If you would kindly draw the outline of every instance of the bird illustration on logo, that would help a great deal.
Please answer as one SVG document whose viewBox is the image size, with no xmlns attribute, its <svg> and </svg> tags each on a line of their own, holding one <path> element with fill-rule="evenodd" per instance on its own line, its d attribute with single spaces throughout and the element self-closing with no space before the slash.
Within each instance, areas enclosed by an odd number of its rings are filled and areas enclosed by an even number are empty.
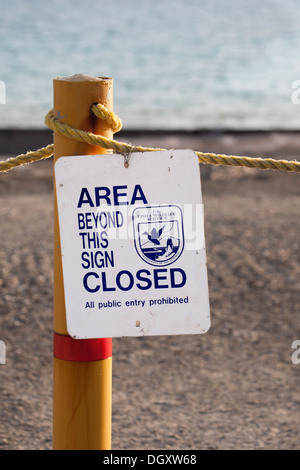
<svg viewBox="0 0 300 470">
<path fill-rule="evenodd" d="M 135 246 L 138 253 L 141 258 L 148 263 L 154 265 L 167 265 L 172 263 L 182 254 L 184 243 L 182 216 L 181 209 L 177 206 L 147 206 L 149 207 L 136 209 L 133 215 L 135 238 Z"/>
<path fill-rule="evenodd" d="M 165 224 L 163 227 L 158 230 L 154 227 L 152 229 L 150 235 L 148 232 L 144 232 L 143 235 L 147 235 L 147 236 L 149 240 L 150 241 L 157 245 L 160 245 L 160 240 L 159 240 L 165 227 Z"/>
</svg>

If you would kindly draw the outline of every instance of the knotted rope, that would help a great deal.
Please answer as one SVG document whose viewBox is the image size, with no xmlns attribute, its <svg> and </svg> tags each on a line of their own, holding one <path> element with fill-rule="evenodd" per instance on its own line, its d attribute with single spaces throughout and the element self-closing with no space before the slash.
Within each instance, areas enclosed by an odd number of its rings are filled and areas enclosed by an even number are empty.
<svg viewBox="0 0 300 470">
<path fill-rule="evenodd" d="M 102 136 L 71 127 L 67 124 L 61 122 L 55 115 L 53 110 L 50 110 L 45 117 L 45 124 L 51 129 L 77 141 L 99 146 L 106 149 L 111 149 L 116 152 L 123 154 L 135 152 L 142 152 L 163 151 L 167 149 L 136 146 L 114 140 L 108 139 Z M 277 160 L 272 158 L 256 158 L 244 156 L 240 156 L 210 153 L 201 152 L 197 151 L 196 154 L 200 163 L 216 165 L 234 166 L 261 169 L 265 170 L 270 169 L 291 172 L 300 172 L 300 161 Z M 18 166 L 53 156 L 53 143 L 43 148 L 14 157 L 0 163 L 0 172 L 6 172 Z M 91 105 L 91 110 L 95 116 L 107 123 L 114 133 L 118 132 L 122 128 L 122 123 L 119 117 L 99 103 Z"/>
</svg>

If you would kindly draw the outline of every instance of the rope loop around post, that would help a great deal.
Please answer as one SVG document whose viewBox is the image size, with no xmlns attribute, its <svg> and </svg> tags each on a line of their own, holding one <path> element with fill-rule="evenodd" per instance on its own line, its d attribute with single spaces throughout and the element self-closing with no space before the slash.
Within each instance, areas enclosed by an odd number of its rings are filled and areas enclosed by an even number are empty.
<svg viewBox="0 0 300 470">
<path fill-rule="evenodd" d="M 199 152 L 195 152 L 198 157 L 199 163 L 228 166 L 233 166 L 262 169 L 265 170 L 269 169 L 278 170 L 289 172 L 300 172 L 300 162 L 296 161 L 280 160 L 269 158 L 253 158 L 244 156 L 240 156 L 219 154 Z M 102 147 L 107 149 L 111 149 L 122 154 L 136 152 L 163 151 L 167 149 L 135 146 L 122 142 L 107 139 L 104 137 L 76 129 L 66 124 L 61 123 L 54 115 L 53 110 L 50 110 L 45 119 L 46 125 L 52 129 L 61 132 L 66 136 L 81 141 Z M 92 111 L 94 112 L 96 108 L 93 104 Z M 97 113 L 100 113 L 97 106 Z M 108 110 L 106 114 L 111 114 Z M 105 119 L 108 119 L 105 114 Z"/>
<path fill-rule="evenodd" d="M 122 127 L 122 122 L 120 118 L 113 112 L 108 110 L 105 106 L 100 103 L 95 103 L 91 106 L 91 110 L 96 117 L 100 119 L 101 119 L 107 123 L 114 133 L 116 133 L 120 131 Z"/>
<path fill-rule="evenodd" d="M 67 137 L 75 140 L 104 148 L 109 149 L 121 154 L 127 154 L 137 152 L 164 151 L 167 149 L 138 146 L 133 146 L 127 143 L 109 139 L 105 137 L 71 127 L 67 124 L 61 122 L 55 115 L 52 108 L 47 114 L 45 118 L 45 122 L 46 126 L 53 130 L 61 133 Z M 244 156 L 229 155 L 195 151 L 198 158 L 199 163 L 216 165 L 231 166 L 253 168 L 265 170 L 279 170 L 287 172 L 300 172 L 300 161 L 289 161 L 284 159 L 262 158 L 256 158 Z M 41 149 L 14 157 L 0 163 L 0 172 L 6 172 L 17 166 L 18 166 L 42 159 L 48 158 L 53 155 L 53 145 L 51 144 Z M 100 103 L 94 103 L 91 107 L 91 112 L 99 119 L 103 119 L 112 130 L 114 134 L 122 129 L 122 121 L 116 114 L 110 111 Z"/>
<path fill-rule="evenodd" d="M 54 115 L 54 111 L 50 110 L 45 118 L 45 124 L 50 128 L 55 131 L 60 132 L 67 137 L 72 138 L 79 141 L 99 146 L 106 149 L 112 149 L 117 152 L 121 153 L 128 152 L 164 151 L 165 149 L 136 146 L 114 140 L 111 140 L 99 135 L 73 128 L 67 124 L 63 123 Z"/>
</svg>

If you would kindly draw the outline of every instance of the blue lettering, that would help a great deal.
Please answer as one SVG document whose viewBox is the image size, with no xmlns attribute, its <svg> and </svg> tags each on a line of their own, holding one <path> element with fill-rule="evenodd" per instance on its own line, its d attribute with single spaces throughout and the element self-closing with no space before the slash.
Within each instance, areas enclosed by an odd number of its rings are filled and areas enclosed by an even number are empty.
<svg viewBox="0 0 300 470">
<path fill-rule="evenodd" d="M 114 205 L 128 205 L 129 203 L 125 201 L 123 201 L 119 202 L 119 197 L 127 197 L 127 193 L 125 192 L 123 192 L 119 193 L 118 191 L 123 189 L 127 189 L 127 186 L 115 186 L 113 187 L 114 201 Z"/>
<path fill-rule="evenodd" d="M 99 279 L 99 275 L 97 273 L 91 272 L 86 274 L 85 275 L 83 279 L 83 284 L 85 289 L 89 292 L 93 293 L 99 291 L 100 287 L 99 285 L 98 285 L 93 288 L 91 288 L 88 284 L 88 279 L 90 276 L 94 276 L 97 279 Z"/>
<path fill-rule="evenodd" d="M 147 285 L 143 286 L 139 283 L 137 283 L 137 287 L 141 290 L 146 290 L 150 288 L 151 288 L 152 284 L 151 280 L 142 276 L 143 272 L 144 273 L 149 276 L 151 275 L 150 271 L 145 269 L 144 270 L 140 270 L 138 271 L 136 276 L 138 281 L 141 281 L 147 283 L 145 284 Z"/>
<path fill-rule="evenodd" d="M 88 188 L 82 188 L 81 193 L 79 199 L 78 206 L 76 207 L 80 208 L 84 204 L 88 204 L 91 206 L 89 207 L 94 207 L 94 205 L 89 193 L 87 189 Z"/>
<path fill-rule="evenodd" d="M 96 280 L 101 279 L 103 292 L 115 291 L 118 289 L 122 291 L 128 291 L 135 287 L 140 290 L 156 289 L 179 288 L 185 286 L 187 279 L 185 271 L 179 268 L 171 268 L 170 270 L 166 269 L 154 269 L 152 274 L 148 269 L 142 269 L 133 274 L 127 270 L 119 271 L 113 279 L 107 280 L 109 271 L 102 271 L 100 275 L 93 271 L 85 274 L 83 278 L 83 285 L 86 290 L 91 293 L 95 293 L 99 291 L 101 287 L 100 282 Z M 83 269 L 103 268 L 114 267 L 114 259 L 112 250 L 110 253 L 99 251 L 95 253 L 83 252 L 81 257 Z M 153 275 L 153 281 L 151 278 Z"/>
<path fill-rule="evenodd" d="M 126 291 L 132 289 L 132 288 L 134 284 L 134 278 L 132 274 L 128 271 L 124 270 L 125 271 L 121 271 L 117 274 L 116 281 L 117 285 L 120 290 Z M 121 283 L 121 278 L 125 273 L 129 278 L 129 282 L 128 286 L 124 287 Z"/>
<path fill-rule="evenodd" d="M 85 228 L 84 215 L 83 213 L 78 213 L 78 226 L 79 230 L 81 230 Z"/>
<path fill-rule="evenodd" d="M 174 268 L 170 269 L 170 274 L 171 288 L 178 288 L 183 287 L 186 283 L 186 274 L 182 269 L 178 268 Z M 176 274 L 174 273 L 178 273 L 181 275 L 181 279 L 178 279 L 178 275 L 177 278 L 177 284 L 175 278 Z"/>
<path fill-rule="evenodd" d="M 131 201 L 131 205 L 135 204 L 136 201 L 141 201 L 145 204 L 147 204 L 148 203 L 146 198 L 141 187 L 139 184 L 135 186 Z"/>
<path fill-rule="evenodd" d="M 165 276 L 159 276 L 160 273 L 167 272 L 167 269 L 155 269 L 154 272 L 154 285 L 156 289 L 163 288 L 168 288 L 168 285 L 164 284 L 165 285 L 160 285 L 159 282 L 161 280 L 165 280 L 168 278 Z"/>
<path fill-rule="evenodd" d="M 97 207 L 104 203 L 108 205 L 112 205 L 111 190 L 107 187 L 94 187 L 95 197 L 95 201 L 93 202 L 92 198 L 87 188 L 82 188 L 80 194 L 78 203 L 77 208 L 81 208 L 83 204 L 87 204 L 91 207 Z M 113 202 L 115 206 L 124 205 L 129 205 L 127 191 L 127 185 L 121 185 L 119 186 L 113 186 L 112 190 L 113 196 Z M 143 191 L 141 185 L 137 184 L 134 188 L 130 204 L 133 205 L 137 202 L 141 202 L 145 204 L 148 204 L 147 200 Z"/>
<path fill-rule="evenodd" d="M 106 187 L 95 187 L 95 200 L 97 208 L 99 205 L 100 207 L 100 200 L 103 199 L 106 201 L 107 205 L 111 205 L 111 202 L 109 197 L 110 193 L 110 189 Z M 105 193 L 101 195 L 101 191 Z"/>
<path fill-rule="evenodd" d="M 102 272 L 102 281 L 103 289 L 104 293 L 106 291 L 114 291 L 116 290 L 115 287 L 110 287 L 112 288 L 107 287 L 106 278 L 106 273 L 104 272 Z"/>
</svg>

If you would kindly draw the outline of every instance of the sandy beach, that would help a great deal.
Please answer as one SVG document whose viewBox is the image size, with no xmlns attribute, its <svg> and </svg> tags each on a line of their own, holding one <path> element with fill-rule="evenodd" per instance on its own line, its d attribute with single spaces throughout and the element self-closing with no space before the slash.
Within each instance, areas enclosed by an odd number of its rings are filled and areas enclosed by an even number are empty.
<svg viewBox="0 0 300 470">
<path fill-rule="evenodd" d="M 300 422 L 299 417 L 299 366 L 292 363 L 292 341 L 300 339 L 299 304 L 300 255 L 299 244 L 300 220 L 300 174 L 201 165 L 212 328 L 204 335 L 129 338 L 113 339 L 112 450 L 282 449 L 299 449 Z M 0 450 L 52 449 L 52 392 L 53 224 L 53 161 L 48 159 L 0 175 L 0 233 L 2 245 L 0 252 L 0 339 L 6 343 L 6 365 L 0 365 Z M 294 159 L 300 160 L 300 135 L 295 132 L 122 132 L 115 139 L 152 147 L 180 148 L 240 155 Z M 34 149 L 52 142 L 51 132 L 8 131 L 0 131 L 0 158 Z"/>
</svg>

